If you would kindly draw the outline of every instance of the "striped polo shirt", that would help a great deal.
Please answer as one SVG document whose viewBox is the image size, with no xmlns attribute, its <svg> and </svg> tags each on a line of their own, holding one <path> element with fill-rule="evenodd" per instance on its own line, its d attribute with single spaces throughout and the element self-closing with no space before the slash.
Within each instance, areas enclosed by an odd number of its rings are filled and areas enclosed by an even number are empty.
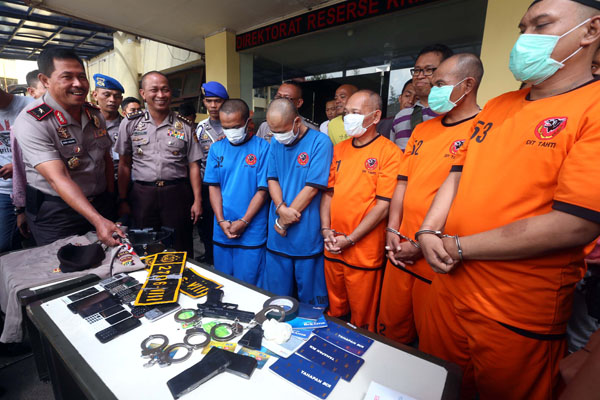
<svg viewBox="0 0 600 400">
<path fill-rule="evenodd" d="M 411 118 L 414 108 L 415 107 L 406 108 L 399 111 L 394 118 L 393 124 L 390 136 L 390 139 L 403 151 L 404 151 L 412 132 L 411 125 Z M 423 122 L 439 116 L 429 108 L 424 106 L 419 100 L 415 105 L 422 107 Z"/>
</svg>

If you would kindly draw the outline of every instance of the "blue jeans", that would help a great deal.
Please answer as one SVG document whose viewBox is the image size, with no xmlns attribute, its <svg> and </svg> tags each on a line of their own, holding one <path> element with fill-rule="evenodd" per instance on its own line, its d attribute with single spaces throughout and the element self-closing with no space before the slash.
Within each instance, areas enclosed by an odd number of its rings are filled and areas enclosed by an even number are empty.
<svg viewBox="0 0 600 400">
<path fill-rule="evenodd" d="M 0 194 L 0 253 L 14 249 L 15 240 L 17 232 L 16 219 L 14 212 L 14 206 L 11 198 L 9 194 Z"/>
</svg>

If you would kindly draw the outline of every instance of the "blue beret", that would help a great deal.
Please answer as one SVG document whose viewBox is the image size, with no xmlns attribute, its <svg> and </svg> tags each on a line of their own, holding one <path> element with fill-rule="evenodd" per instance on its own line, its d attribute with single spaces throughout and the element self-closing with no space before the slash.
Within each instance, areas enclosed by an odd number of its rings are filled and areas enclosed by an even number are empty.
<svg viewBox="0 0 600 400">
<path fill-rule="evenodd" d="M 204 93 L 205 97 L 217 97 L 228 100 L 229 98 L 226 88 L 218 82 L 214 81 L 210 81 L 203 84 L 202 87 L 204 89 Z"/>
<path fill-rule="evenodd" d="M 95 84 L 96 88 L 99 88 L 113 90 L 117 90 L 124 94 L 124 89 L 122 85 L 115 79 L 111 77 L 101 74 L 94 74 L 93 77 Z"/>
</svg>

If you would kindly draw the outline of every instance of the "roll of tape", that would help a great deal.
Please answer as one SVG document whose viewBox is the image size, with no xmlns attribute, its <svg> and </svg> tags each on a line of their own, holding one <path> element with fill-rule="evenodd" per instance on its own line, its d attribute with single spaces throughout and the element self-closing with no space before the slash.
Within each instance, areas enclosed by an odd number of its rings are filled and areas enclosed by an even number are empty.
<svg viewBox="0 0 600 400">
<path fill-rule="evenodd" d="M 264 303 L 263 307 L 274 306 L 272 305 L 282 307 L 285 311 L 285 317 L 283 320 L 284 323 L 297 317 L 299 310 L 299 302 L 295 298 L 287 296 L 275 296 L 270 298 Z M 272 318 L 279 320 L 280 314 L 275 311 L 271 311 L 271 312 L 267 314 L 267 317 Z"/>
</svg>

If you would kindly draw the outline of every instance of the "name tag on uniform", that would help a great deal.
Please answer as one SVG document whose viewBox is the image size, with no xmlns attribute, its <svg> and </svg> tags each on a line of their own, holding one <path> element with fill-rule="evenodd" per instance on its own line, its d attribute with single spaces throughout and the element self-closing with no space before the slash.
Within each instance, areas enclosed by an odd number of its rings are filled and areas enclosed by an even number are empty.
<svg viewBox="0 0 600 400">
<path fill-rule="evenodd" d="M 75 138 L 71 138 L 67 139 L 61 140 L 61 145 L 65 146 L 75 144 L 77 143 Z"/>
<path fill-rule="evenodd" d="M 94 132 L 94 134 L 95 138 L 99 138 L 107 135 L 107 130 L 105 129 L 96 129 Z"/>
<path fill-rule="evenodd" d="M 168 136 L 177 138 L 181 140 L 185 140 L 185 136 L 184 132 L 180 131 L 173 130 L 169 129 L 167 132 L 167 134 Z"/>
<path fill-rule="evenodd" d="M 143 135 L 139 136 L 132 136 L 131 138 L 132 142 L 134 142 L 137 144 L 144 144 L 148 143 L 148 138 L 146 135 Z M 138 143 L 139 142 L 141 143 Z"/>
</svg>

